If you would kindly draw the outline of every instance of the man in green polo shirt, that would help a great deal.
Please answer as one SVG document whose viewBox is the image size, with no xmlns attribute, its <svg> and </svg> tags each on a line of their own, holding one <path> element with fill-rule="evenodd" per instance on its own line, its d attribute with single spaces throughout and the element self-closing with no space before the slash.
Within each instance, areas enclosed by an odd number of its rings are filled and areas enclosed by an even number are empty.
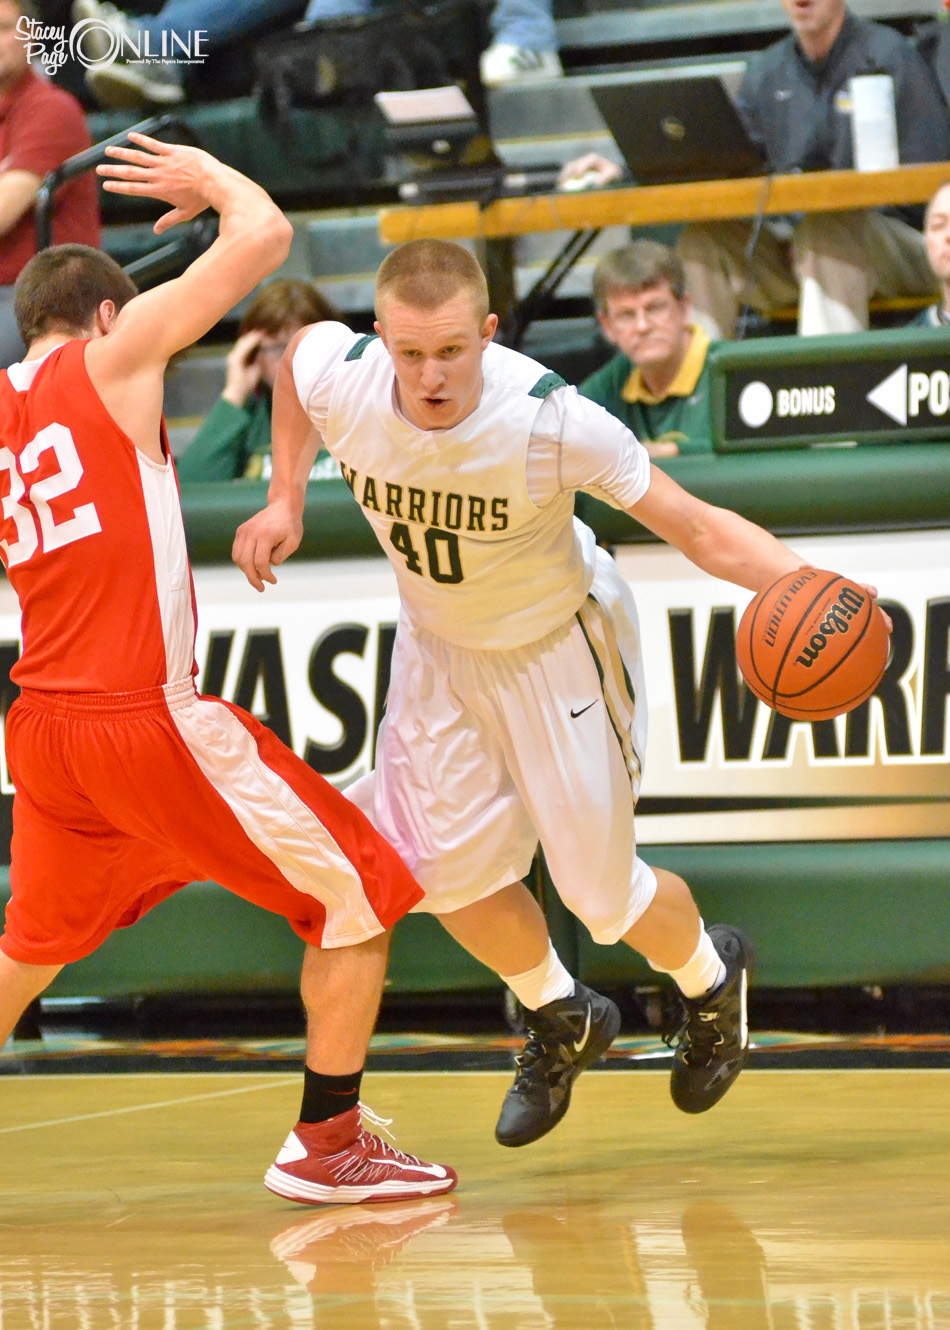
<svg viewBox="0 0 950 1330">
<path fill-rule="evenodd" d="M 679 260 L 669 247 L 649 240 L 639 240 L 604 255 L 595 268 L 593 288 L 597 316 L 606 339 L 618 348 L 618 354 L 579 385 L 579 392 L 606 408 L 634 432 L 654 458 L 712 451 L 707 354 L 710 343 L 707 334 L 692 321 L 692 306 Z"/>
</svg>

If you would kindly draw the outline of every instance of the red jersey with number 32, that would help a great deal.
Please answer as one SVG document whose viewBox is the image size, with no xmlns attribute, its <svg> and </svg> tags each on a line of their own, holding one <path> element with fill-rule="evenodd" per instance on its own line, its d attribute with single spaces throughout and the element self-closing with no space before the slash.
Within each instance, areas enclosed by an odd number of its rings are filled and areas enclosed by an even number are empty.
<svg viewBox="0 0 950 1330">
<path fill-rule="evenodd" d="M 85 341 L 71 340 L 37 361 L 20 362 L 0 374 L 0 554 L 21 607 L 23 649 L 10 678 L 21 686 L 61 691 L 126 692 L 153 687 L 194 675 L 195 608 L 176 478 L 170 457 L 161 465 L 144 456 L 113 420 L 96 393 L 84 366 Z"/>
</svg>

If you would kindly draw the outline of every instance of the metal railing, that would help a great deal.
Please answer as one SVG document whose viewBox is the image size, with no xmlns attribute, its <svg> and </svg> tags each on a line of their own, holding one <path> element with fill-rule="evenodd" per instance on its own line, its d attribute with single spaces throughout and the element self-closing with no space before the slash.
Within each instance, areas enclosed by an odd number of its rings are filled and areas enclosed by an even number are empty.
<svg viewBox="0 0 950 1330">
<path fill-rule="evenodd" d="M 132 131 L 157 138 L 173 133 L 177 140 L 198 145 L 197 136 L 186 122 L 172 112 L 143 120 L 69 158 L 53 171 L 45 176 L 38 190 L 35 202 L 35 213 L 38 251 L 47 248 L 52 242 L 54 195 L 64 184 L 107 160 L 106 149 L 111 146 L 129 145 L 128 135 Z M 127 265 L 124 270 L 140 285 L 162 277 L 185 261 L 189 261 L 209 245 L 217 232 L 217 217 L 202 216 L 178 232 L 172 239 Z"/>
</svg>

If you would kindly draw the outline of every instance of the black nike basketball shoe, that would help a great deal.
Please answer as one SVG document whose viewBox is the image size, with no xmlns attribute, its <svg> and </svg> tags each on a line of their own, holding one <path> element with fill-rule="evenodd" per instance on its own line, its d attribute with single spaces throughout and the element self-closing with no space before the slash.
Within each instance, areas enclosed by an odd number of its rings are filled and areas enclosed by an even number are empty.
<svg viewBox="0 0 950 1330">
<path fill-rule="evenodd" d="M 694 1114 L 706 1111 L 719 1101 L 737 1078 L 744 1064 L 748 1049 L 747 987 L 754 971 L 755 955 L 751 942 L 740 929 L 718 923 L 708 928 L 709 937 L 726 967 L 726 976 L 716 988 L 706 995 L 692 999 L 681 997 L 684 1018 L 665 1039 L 671 1045 L 678 1040 L 671 1075 L 671 1095 L 676 1106 L 684 1112 Z"/>
<path fill-rule="evenodd" d="M 501 1145 L 515 1147 L 531 1143 L 549 1132 L 564 1116 L 569 1106 L 573 1083 L 580 1073 L 599 1059 L 612 1043 L 620 1028 L 620 1011 L 611 1000 L 576 982 L 573 996 L 548 1003 L 536 1011 L 523 1011 L 527 1037 L 523 1050 L 516 1058 L 517 1070 L 514 1082 L 505 1097 L 495 1132 L 496 1139 Z"/>
</svg>

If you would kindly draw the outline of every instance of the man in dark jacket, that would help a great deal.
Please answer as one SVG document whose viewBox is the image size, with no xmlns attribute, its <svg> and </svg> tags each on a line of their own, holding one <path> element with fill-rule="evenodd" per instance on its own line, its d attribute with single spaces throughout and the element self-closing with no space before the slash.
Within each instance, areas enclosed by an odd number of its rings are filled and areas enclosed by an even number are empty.
<svg viewBox="0 0 950 1330">
<path fill-rule="evenodd" d="M 928 294 L 934 286 L 915 215 L 875 209 L 814 214 L 765 223 L 750 264 L 746 255 L 751 223 L 733 222 L 688 226 L 678 245 L 697 312 L 711 336 L 732 337 L 741 303 L 764 309 L 798 302 L 800 333 L 848 332 L 867 328 L 869 297 Z M 794 32 L 751 59 L 739 94 L 740 110 L 753 138 L 761 144 L 774 174 L 853 167 L 850 79 L 867 73 L 886 73 L 892 78 L 900 163 L 950 160 L 950 114 L 933 74 L 911 42 L 889 27 L 853 16 L 842 0 L 782 0 Z"/>
</svg>

